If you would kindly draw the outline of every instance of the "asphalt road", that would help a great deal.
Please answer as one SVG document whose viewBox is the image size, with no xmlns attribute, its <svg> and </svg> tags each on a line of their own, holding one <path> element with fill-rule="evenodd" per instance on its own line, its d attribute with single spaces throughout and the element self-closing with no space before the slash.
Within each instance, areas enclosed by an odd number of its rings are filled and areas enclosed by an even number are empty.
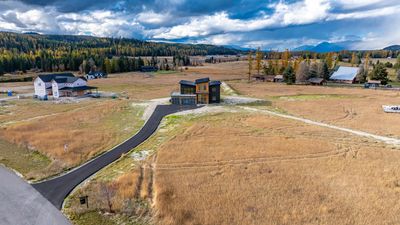
<svg viewBox="0 0 400 225">
<path fill-rule="evenodd" d="M 0 225 L 53 225 L 55 224 L 60 225 L 70 225 L 70 223 L 62 213 L 30 185 L 11 171 L 0 165 Z"/>
<path fill-rule="evenodd" d="M 196 108 L 196 106 L 161 105 L 158 105 L 151 116 L 146 123 L 138 133 L 123 143 L 83 165 L 61 176 L 31 185 L 38 191 L 56 207 L 61 209 L 64 200 L 67 196 L 76 186 L 98 171 L 121 157 L 121 155 L 131 150 L 143 142 L 155 132 L 161 121 L 164 116 L 177 112 Z"/>
</svg>

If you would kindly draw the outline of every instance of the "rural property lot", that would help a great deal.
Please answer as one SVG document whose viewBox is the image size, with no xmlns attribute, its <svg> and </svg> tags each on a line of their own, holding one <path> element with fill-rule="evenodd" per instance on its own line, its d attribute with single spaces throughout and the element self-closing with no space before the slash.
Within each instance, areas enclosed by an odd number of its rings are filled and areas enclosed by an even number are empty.
<svg viewBox="0 0 400 225">
<path fill-rule="evenodd" d="M 266 221 L 271 224 L 397 224 L 400 220 L 397 214 L 400 206 L 397 200 L 400 196 L 400 173 L 397 168 L 400 152 L 389 146 L 342 132 L 272 116 L 244 112 L 240 113 L 222 113 L 198 116 L 171 116 L 157 134 L 142 145 L 134 152 L 156 150 L 157 154 L 149 158 L 147 163 L 135 167 L 138 163 L 131 154 L 101 172 L 93 181 L 85 185 L 70 198 L 67 212 L 75 218 L 86 218 L 95 208 L 107 212 L 107 205 L 101 197 L 101 183 L 108 182 L 120 187 L 112 200 L 117 212 L 126 210 L 120 199 L 146 201 L 151 202 L 153 214 L 151 221 L 161 224 L 262 224 Z M 78 205 L 77 197 L 86 194 L 92 195 L 92 208 L 88 210 Z M 148 213 L 141 219 L 148 221 Z"/>
<path fill-rule="evenodd" d="M 232 81 L 228 83 L 236 90 L 244 95 L 270 100 L 273 106 L 289 114 L 317 121 L 368 132 L 375 134 L 400 138 L 400 127 L 396 125 L 399 121 L 399 115 L 384 113 L 382 109 L 382 105 L 396 105 L 400 103 L 400 91 L 369 90 L 358 88 L 342 88 L 290 85 L 270 83 L 260 83 L 262 82 L 249 83 L 242 81 Z"/>
<path fill-rule="evenodd" d="M 109 224 L 136 221 L 146 224 L 345 224 L 400 224 L 400 218 L 397 214 L 400 206 L 397 200 L 400 196 L 399 147 L 329 128 L 321 127 L 270 115 L 246 111 L 239 107 L 229 106 L 226 113 L 169 116 L 156 134 L 133 151 L 103 170 L 90 181 L 81 187 L 68 199 L 65 211 L 76 224 L 86 224 L 88 220 Z M 247 105 L 259 109 L 267 109 L 339 126 L 385 136 L 400 137 L 398 114 L 384 114 L 381 108 L 381 104 L 398 104 L 399 92 L 368 90 L 357 88 L 342 88 L 303 86 L 253 82 L 249 84 L 245 79 L 246 63 L 239 63 L 210 65 L 190 69 L 182 73 L 199 75 L 212 71 L 218 74 L 220 68 L 234 67 L 242 76 L 243 80 L 236 80 L 240 76 L 233 71 L 224 72 L 221 68 L 221 77 L 239 94 L 267 100 L 271 104 Z M 109 209 L 103 193 L 107 186 L 114 190 L 111 200 L 115 214 L 108 214 Z M 79 205 L 78 196 L 91 195 L 92 203 L 88 209 Z M 167 75 L 178 80 L 182 75 Z M 233 79 L 228 78 L 232 72 Z"/>
<path fill-rule="evenodd" d="M 157 218 L 163 224 L 260 224 L 268 220 L 270 224 L 383 224 L 398 223 L 400 219 L 396 213 L 400 205 L 395 199 L 399 197 L 399 172 L 397 168 L 400 152 L 391 150 L 383 145 L 343 133 L 269 116 L 249 114 L 220 114 L 209 118 L 204 117 L 194 124 L 188 127 L 179 135 L 162 145 L 158 151 L 155 169 L 154 204 L 157 214 Z"/>
</svg>

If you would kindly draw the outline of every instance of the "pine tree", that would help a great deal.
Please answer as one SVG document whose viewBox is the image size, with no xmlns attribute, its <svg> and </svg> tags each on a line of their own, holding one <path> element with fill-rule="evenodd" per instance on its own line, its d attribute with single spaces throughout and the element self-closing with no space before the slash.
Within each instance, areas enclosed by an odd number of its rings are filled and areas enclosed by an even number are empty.
<svg viewBox="0 0 400 225">
<path fill-rule="evenodd" d="M 290 65 L 288 65 L 283 73 L 283 78 L 286 83 L 290 85 L 295 83 L 296 81 L 296 75 L 295 75 L 293 67 Z"/>
<path fill-rule="evenodd" d="M 386 85 L 389 80 L 388 79 L 388 73 L 386 69 L 386 68 L 383 63 L 377 63 L 374 68 L 372 72 L 371 73 L 371 79 L 374 80 L 379 80 L 384 85 Z"/>
<path fill-rule="evenodd" d="M 248 81 L 252 80 L 251 79 L 252 70 L 253 66 L 253 58 L 252 53 L 253 52 L 249 51 L 248 56 Z"/>
<path fill-rule="evenodd" d="M 328 66 L 326 62 L 322 62 L 321 67 L 322 67 L 320 77 L 324 78 L 322 79 L 328 80 L 330 77 L 330 72 Z"/>
<path fill-rule="evenodd" d="M 328 52 L 325 59 L 325 63 L 326 62 L 329 69 L 332 69 L 333 65 L 333 62 L 332 53 L 329 52 L 329 54 Z"/>
</svg>

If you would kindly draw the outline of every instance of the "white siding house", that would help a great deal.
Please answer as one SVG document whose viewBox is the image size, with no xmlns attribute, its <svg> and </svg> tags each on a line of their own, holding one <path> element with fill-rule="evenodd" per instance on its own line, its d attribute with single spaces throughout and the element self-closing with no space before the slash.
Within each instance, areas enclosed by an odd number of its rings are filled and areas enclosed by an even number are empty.
<svg viewBox="0 0 400 225">
<path fill-rule="evenodd" d="M 89 91 L 97 88 L 93 87 L 87 86 L 87 82 L 84 78 L 76 77 L 70 73 L 66 73 L 62 74 L 54 74 L 40 75 L 36 78 L 34 82 L 35 92 L 35 96 L 40 99 L 47 99 L 50 94 L 56 99 L 62 97 L 75 97 L 84 95 L 91 92 Z"/>
</svg>

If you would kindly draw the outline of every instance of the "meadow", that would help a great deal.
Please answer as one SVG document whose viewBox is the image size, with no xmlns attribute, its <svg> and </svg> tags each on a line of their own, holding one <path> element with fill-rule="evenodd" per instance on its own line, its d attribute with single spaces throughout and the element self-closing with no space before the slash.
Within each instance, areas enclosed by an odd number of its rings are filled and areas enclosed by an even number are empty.
<svg viewBox="0 0 400 225">
<path fill-rule="evenodd" d="M 400 197 L 399 147 L 336 130 L 260 113 L 246 111 L 236 106 L 225 106 L 226 111 L 191 115 L 171 115 L 164 119 L 159 129 L 151 138 L 98 173 L 80 186 L 67 198 L 64 211 L 75 224 L 304 224 L 400 224 L 398 197 Z M 247 62 L 233 62 L 218 64 L 208 64 L 173 73 L 134 73 L 112 74 L 110 78 L 91 81 L 91 85 L 100 87 L 101 91 L 114 92 L 120 95 L 118 99 L 92 100 L 85 103 L 60 105 L 29 100 L 8 102 L 0 111 L 2 126 L 0 137 L 7 141 L 3 146 L 17 145 L 22 156 L 37 158 L 36 170 L 41 171 L 58 161 L 65 168 L 79 164 L 121 141 L 140 127 L 143 108 L 137 108 L 134 103 L 152 99 L 165 97 L 178 88 L 177 82 L 182 79 L 191 80 L 206 76 L 226 82 L 234 91 L 223 90 L 224 95 L 234 94 L 258 98 L 266 102 L 247 104 L 248 107 L 263 109 L 389 137 L 400 138 L 398 114 L 385 114 L 381 107 L 386 104 L 398 104 L 400 95 L 398 91 L 369 90 L 358 87 L 339 87 L 292 85 L 247 81 Z M 89 208 L 79 203 L 79 197 L 89 195 Z M 64 151 L 63 145 L 66 141 L 70 142 L 69 147 L 76 150 Z M 42 128 L 44 123 L 51 125 L 51 129 Z M 62 135 L 62 131 L 67 129 L 69 135 Z M 3 161 L 6 156 L 0 156 Z"/>
</svg>

